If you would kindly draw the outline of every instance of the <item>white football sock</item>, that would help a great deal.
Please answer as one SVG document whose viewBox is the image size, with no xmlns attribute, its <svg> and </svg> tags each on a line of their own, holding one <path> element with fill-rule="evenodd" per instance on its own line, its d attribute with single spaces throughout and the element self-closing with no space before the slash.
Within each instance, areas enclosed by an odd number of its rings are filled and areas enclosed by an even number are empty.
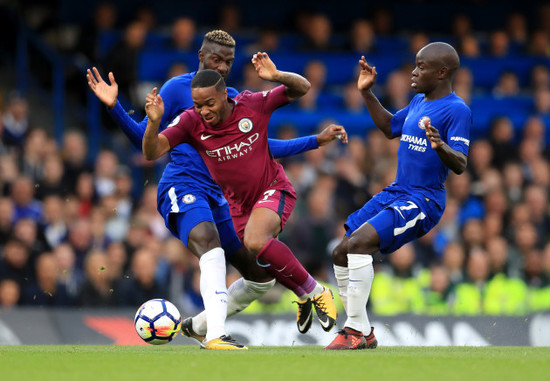
<svg viewBox="0 0 550 381">
<path fill-rule="evenodd" d="M 324 286 L 323 286 L 317 282 L 316 285 L 313 290 L 309 293 L 307 293 L 299 297 L 300 300 L 306 300 L 310 298 L 312 298 L 319 295 L 320 294 L 324 291 Z"/>
<path fill-rule="evenodd" d="M 333 265 L 335 276 L 337 283 L 341 300 L 343 305 L 347 314 L 347 295 L 349 279 L 349 271 L 348 267 L 339 266 L 337 265 Z"/>
<path fill-rule="evenodd" d="M 370 333 L 370 324 L 366 310 L 366 306 L 369 296 L 374 276 L 373 264 L 373 259 L 371 255 L 359 254 L 347 254 L 348 259 L 349 277 L 347 295 L 347 313 L 348 317 L 344 326 L 360 331 L 367 335 Z"/>
<path fill-rule="evenodd" d="M 226 281 L 226 265 L 223 248 L 217 247 L 200 256 L 199 264 L 201 272 L 200 279 L 200 289 L 205 308 L 208 328 L 205 340 L 209 341 L 224 335 L 226 335 L 225 326 L 225 322 L 227 314 L 227 298 L 228 300 Z"/>
<path fill-rule="evenodd" d="M 243 310 L 255 300 L 261 297 L 275 285 L 276 281 L 275 279 L 269 282 L 261 283 L 251 281 L 240 278 L 238 280 L 232 283 L 228 289 L 227 310 L 227 317 L 232 316 Z M 207 331 L 207 325 L 206 312 L 204 311 L 192 318 L 193 329 L 197 334 L 204 335 Z"/>
</svg>

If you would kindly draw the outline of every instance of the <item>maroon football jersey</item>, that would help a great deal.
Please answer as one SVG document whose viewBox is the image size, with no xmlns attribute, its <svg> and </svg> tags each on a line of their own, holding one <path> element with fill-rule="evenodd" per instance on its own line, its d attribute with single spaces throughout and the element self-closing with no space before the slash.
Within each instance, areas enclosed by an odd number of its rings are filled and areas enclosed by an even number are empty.
<svg viewBox="0 0 550 381">
<path fill-rule="evenodd" d="M 234 99 L 235 105 L 227 120 L 215 126 L 208 125 L 194 109 L 187 109 L 161 133 L 167 137 L 171 148 L 182 142 L 189 143 L 200 153 L 214 180 L 221 188 L 226 198 L 231 205 L 232 213 L 242 213 L 250 210 L 259 197 L 263 196 L 263 192 L 269 189 L 294 191 L 281 165 L 274 161 L 268 147 L 268 125 L 269 119 L 274 110 L 289 102 L 285 92 L 285 87 L 281 85 L 269 91 L 254 93 L 247 91 L 242 92 Z"/>
</svg>

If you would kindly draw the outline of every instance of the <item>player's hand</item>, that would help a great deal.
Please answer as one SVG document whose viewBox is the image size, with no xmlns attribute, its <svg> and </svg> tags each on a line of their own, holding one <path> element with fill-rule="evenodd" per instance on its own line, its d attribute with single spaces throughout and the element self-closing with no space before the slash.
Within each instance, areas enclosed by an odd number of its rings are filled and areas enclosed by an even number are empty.
<svg viewBox="0 0 550 381">
<path fill-rule="evenodd" d="M 331 124 L 318 134 L 316 136 L 319 147 L 323 146 L 327 144 L 336 139 L 340 139 L 344 144 L 348 144 L 348 136 L 346 131 L 343 126 Z"/>
<path fill-rule="evenodd" d="M 365 91 L 370 89 L 374 84 L 376 80 L 377 74 L 375 66 L 369 66 L 364 56 L 362 56 L 359 62 L 361 69 L 359 74 L 357 86 L 359 91 Z"/>
<path fill-rule="evenodd" d="M 259 52 L 254 54 L 251 60 L 256 70 L 259 77 L 264 80 L 271 81 L 276 81 L 276 75 L 278 71 L 276 66 L 270 58 L 267 53 L 263 52 Z"/>
<path fill-rule="evenodd" d="M 429 118 L 425 117 L 423 122 L 425 127 L 426 135 L 431 144 L 431 148 L 435 150 L 436 149 L 444 145 L 444 143 L 441 139 L 439 132 L 435 127 L 431 125 L 431 122 Z"/>
<path fill-rule="evenodd" d="M 113 73 L 109 71 L 108 78 L 109 76 L 110 85 L 105 82 L 102 78 L 98 70 L 94 66 L 91 71 L 89 68 L 86 75 L 89 87 L 100 100 L 102 102 L 110 109 L 114 108 L 117 102 L 118 90 L 118 85 L 115 80 Z"/>
<path fill-rule="evenodd" d="M 157 89 L 156 87 L 147 95 L 146 99 L 145 110 L 148 117 L 150 121 L 155 123 L 159 123 L 164 113 L 164 104 L 161 96 L 157 93 Z"/>
</svg>

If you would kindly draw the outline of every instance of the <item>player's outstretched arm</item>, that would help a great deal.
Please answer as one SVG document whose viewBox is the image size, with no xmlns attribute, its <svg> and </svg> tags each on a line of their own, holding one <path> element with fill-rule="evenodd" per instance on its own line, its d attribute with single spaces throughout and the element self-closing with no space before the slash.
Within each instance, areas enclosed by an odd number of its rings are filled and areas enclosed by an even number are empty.
<svg viewBox="0 0 550 381">
<path fill-rule="evenodd" d="M 149 160 L 155 160 L 169 151 L 170 147 L 168 140 L 164 135 L 158 133 L 161 120 L 164 113 L 164 104 L 161 96 L 157 94 L 157 88 L 155 88 L 146 96 L 146 101 L 145 110 L 149 118 L 143 138 L 142 149 L 144 156 Z"/>
<path fill-rule="evenodd" d="M 110 85 L 105 82 L 97 69 L 93 66 L 92 70 L 88 69 L 86 76 L 88 85 L 101 102 L 105 104 L 110 115 L 121 128 L 128 137 L 134 146 L 139 149 L 142 147 L 142 141 L 147 122 L 146 120 L 139 123 L 132 119 L 117 100 L 118 94 L 118 85 L 112 72 L 108 74 Z"/>
<path fill-rule="evenodd" d="M 331 124 L 318 134 L 316 135 L 318 143 L 320 147 L 325 145 L 337 139 L 343 142 L 341 143 L 348 144 L 348 136 L 346 131 L 344 127 L 339 125 Z"/>
<path fill-rule="evenodd" d="M 364 56 L 363 55 L 359 61 L 360 68 L 361 68 L 358 79 L 358 89 L 361 93 L 370 115 L 376 125 L 384 134 L 388 139 L 392 139 L 393 135 L 391 129 L 391 120 L 393 116 L 391 113 L 382 106 L 378 99 L 371 90 L 372 87 L 375 83 L 377 75 L 376 68 L 368 65 Z"/>
<path fill-rule="evenodd" d="M 319 148 L 319 147 L 327 144 L 336 139 L 340 139 L 345 145 L 348 142 L 347 133 L 342 126 L 330 125 L 318 134 L 286 140 L 272 139 L 268 139 L 269 147 L 271 152 L 275 158 L 279 158 L 296 155 L 307 151 Z"/>
<path fill-rule="evenodd" d="M 307 93 L 311 86 L 310 82 L 305 78 L 295 73 L 280 71 L 277 68 L 266 52 L 258 52 L 252 57 L 252 62 L 260 78 L 268 81 L 281 83 L 286 87 L 285 91 L 289 101 L 293 101 L 298 98 L 299 98 Z"/>
<path fill-rule="evenodd" d="M 467 157 L 461 152 L 453 149 L 443 141 L 441 139 L 439 132 L 435 127 L 431 125 L 430 120 L 426 119 L 424 122 L 426 135 L 431 144 L 431 148 L 435 150 L 442 162 L 446 166 L 454 172 L 460 174 L 465 171 L 467 164 Z"/>
</svg>

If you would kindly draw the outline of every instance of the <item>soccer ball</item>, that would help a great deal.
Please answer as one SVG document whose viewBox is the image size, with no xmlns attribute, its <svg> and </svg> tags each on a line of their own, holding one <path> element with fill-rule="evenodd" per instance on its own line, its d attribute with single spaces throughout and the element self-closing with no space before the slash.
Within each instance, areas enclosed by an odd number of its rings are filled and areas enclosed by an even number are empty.
<svg viewBox="0 0 550 381">
<path fill-rule="evenodd" d="M 157 345 L 165 344 L 171 341 L 180 330 L 182 321 L 181 316 L 177 308 L 169 301 L 162 299 L 152 299 L 141 305 L 136 313 L 134 321 L 136 331 L 141 338 L 146 342 L 150 344 Z"/>
</svg>

